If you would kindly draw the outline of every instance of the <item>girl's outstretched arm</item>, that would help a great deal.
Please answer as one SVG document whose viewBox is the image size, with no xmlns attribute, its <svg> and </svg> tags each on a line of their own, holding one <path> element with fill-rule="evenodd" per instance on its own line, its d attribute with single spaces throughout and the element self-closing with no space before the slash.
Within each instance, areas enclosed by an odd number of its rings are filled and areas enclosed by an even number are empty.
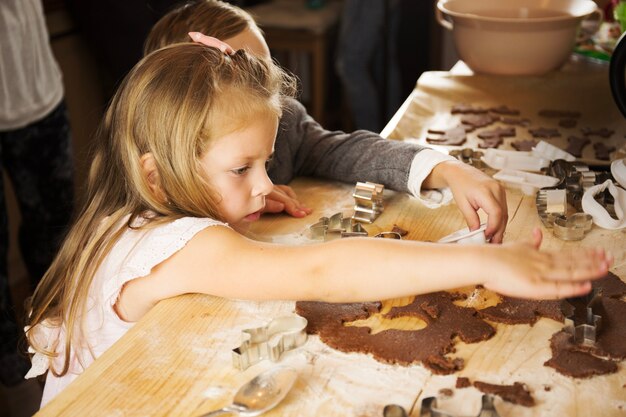
<svg viewBox="0 0 626 417">
<path fill-rule="evenodd" d="M 126 285 L 118 303 L 120 314 L 128 320 L 138 319 L 153 305 L 162 299 L 186 293 L 203 293 L 229 298 L 263 300 L 275 299 L 290 300 L 316 300 L 332 302 L 354 302 L 386 299 L 480 284 L 505 295 L 527 298 L 558 298 L 582 295 L 590 290 L 590 280 L 605 276 L 612 262 L 611 257 L 599 249 L 579 249 L 568 252 L 540 252 L 541 233 L 535 232 L 534 242 L 493 245 L 450 245 L 368 238 L 341 239 L 325 243 L 301 246 L 285 246 L 253 241 L 226 227 L 214 226 L 201 231 L 181 250 L 155 268 L 148 276 L 131 281 Z"/>
</svg>

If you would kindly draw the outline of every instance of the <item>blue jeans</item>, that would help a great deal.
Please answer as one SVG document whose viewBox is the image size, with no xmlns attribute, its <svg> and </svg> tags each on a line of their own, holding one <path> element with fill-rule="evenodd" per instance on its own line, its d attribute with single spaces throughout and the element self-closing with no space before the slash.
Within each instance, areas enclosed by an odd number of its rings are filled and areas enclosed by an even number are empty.
<svg viewBox="0 0 626 417">
<path fill-rule="evenodd" d="M 399 9 L 395 0 L 345 0 L 338 43 L 338 52 L 336 68 L 343 85 L 356 128 L 379 132 L 401 104 L 400 72 L 397 62 L 397 32 L 399 21 Z"/>
<path fill-rule="evenodd" d="M 63 102 L 44 118 L 21 129 L 0 132 L 0 159 L 1 169 L 6 172 L 13 186 L 21 215 L 21 223 L 19 229 L 19 243 L 22 256 L 30 277 L 31 290 L 33 290 L 53 260 L 71 217 L 74 197 L 73 180 L 73 165 L 70 133 L 66 107 Z M 7 258 L 9 238 L 7 209 L 3 184 L 0 180 L 0 382 L 7 387 L 20 383 L 31 364 L 25 354 L 18 352 L 18 342 L 24 333 L 17 323 L 16 312 L 23 313 L 23 306 L 16 306 L 12 299 L 8 283 Z"/>
</svg>

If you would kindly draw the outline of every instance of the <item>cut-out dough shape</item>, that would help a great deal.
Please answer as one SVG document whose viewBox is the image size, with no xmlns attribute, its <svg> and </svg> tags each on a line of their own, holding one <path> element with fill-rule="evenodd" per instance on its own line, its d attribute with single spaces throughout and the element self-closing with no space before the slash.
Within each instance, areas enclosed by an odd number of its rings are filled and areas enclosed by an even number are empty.
<svg viewBox="0 0 626 417">
<path fill-rule="evenodd" d="M 558 122 L 559 126 L 565 128 L 572 128 L 576 127 L 578 122 L 576 119 L 570 119 L 563 119 Z"/>
<path fill-rule="evenodd" d="M 503 138 L 508 137 L 515 137 L 516 132 L 514 127 L 509 127 L 505 128 L 498 128 L 491 130 L 482 132 L 478 134 L 478 138 L 483 139 L 483 142 L 479 144 L 479 148 L 495 148 L 499 146 L 503 142 Z"/>
<path fill-rule="evenodd" d="M 593 146 L 595 151 L 595 155 L 596 159 L 603 160 L 607 161 L 610 160 L 610 153 L 614 151 L 615 151 L 615 147 L 608 145 L 610 146 L 608 146 L 601 142 L 596 142 Z"/>
<path fill-rule="evenodd" d="M 548 138 L 557 137 L 561 136 L 560 132 L 557 129 L 553 128 L 549 128 L 541 127 L 539 128 L 533 129 L 529 129 L 529 132 L 533 137 L 538 138 Z"/>
<path fill-rule="evenodd" d="M 461 118 L 461 123 L 465 126 L 469 126 L 472 130 L 465 129 L 468 131 L 472 131 L 478 128 L 485 127 L 490 125 L 497 121 L 497 118 L 491 115 L 487 114 L 471 114 L 465 116 Z"/>
<path fill-rule="evenodd" d="M 505 115 L 515 116 L 520 114 L 520 111 L 516 109 L 512 109 L 506 106 L 506 105 L 502 105 L 494 108 L 490 108 L 489 111 L 496 114 Z"/>
<path fill-rule="evenodd" d="M 574 136 L 570 136 L 568 139 L 568 147 L 564 150 L 578 158 L 580 158 L 582 155 L 583 148 L 591 142 L 587 137 L 582 138 Z"/>
<path fill-rule="evenodd" d="M 596 136 L 604 138 L 608 138 L 615 132 L 612 130 L 608 129 L 604 127 L 595 129 L 590 127 L 585 127 L 581 129 L 583 135 L 588 136 Z"/>
<path fill-rule="evenodd" d="M 441 145 L 459 146 L 465 142 L 467 137 L 466 133 L 466 129 L 461 125 L 448 129 L 439 130 L 433 129 L 429 129 L 428 132 L 429 136 L 425 139 L 430 143 Z M 436 135 L 438 136 L 431 136 Z"/>
<path fill-rule="evenodd" d="M 511 146 L 516 150 L 519 151 L 530 152 L 537 145 L 538 141 L 534 140 L 517 140 L 519 141 L 515 141 L 511 142 Z"/>
<path fill-rule="evenodd" d="M 520 126 L 525 127 L 531 126 L 530 125 L 530 120 L 526 118 L 518 118 L 502 117 L 500 120 L 503 124 Z"/>
<path fill-rule="evenodd" d="M 452 115 L 453 114 L 481 114 L 489 112 L 487 111 L 489 110 L 483 108 L 471 106 L 471 105 L 464 103 L 460 103 L 455 105 L 454 105 L 451 110 Z"/>
<path fill-rule="evenodd" d="M 574 111 L 569 111 L 550 109 L 543 109 L 545 110 L 540 110 L 538 114 L 543 117 L 552 118 L 571 118 L 576 119 L 581 117 L 581 113 Z"/>
</svg>

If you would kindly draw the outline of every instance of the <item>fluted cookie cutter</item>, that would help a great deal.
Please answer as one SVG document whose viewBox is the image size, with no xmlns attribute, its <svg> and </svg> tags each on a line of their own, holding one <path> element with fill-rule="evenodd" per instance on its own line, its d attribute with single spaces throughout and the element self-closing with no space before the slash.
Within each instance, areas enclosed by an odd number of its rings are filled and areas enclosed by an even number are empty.
<svg viewBox="0 0 626 417">
<path fill-rule="evenodd" d="M 356 221 L 371 224 L 384 209 L 383 202 L 383 196 L 384 186 L 380 184 L 368 182 L 357 182 L 353 195 L 355 202 L 354 210 L 355 212 L 352 218 Z"/>
<path fill-rule="evenodd" d="M 593 220 L 591 215 L 584 213 L 576 213 L 570 216 L 561 215 L 554 217 L 553 229 L 553 233 L 558 239 L 569 241 L 575 241 L 583 239 L 586 233 L 592 228 Z"/>
<path fill-rule="evenodd" d="M 348 217 L 344 218 L 342 213 L 337 213 L 329 217 L 321 217 L 318 222 L 309 227 L 311 234 L 314 239 L 322 239 L 326 241 L 333 240 L 337 238 L 364 236 L 368 236 L 367 232 L 361 224 Z"/>
<path fill-rule="evenodd" d="M 232 350 L 233 365 L 240 370 L 244 370 L 262 360 L 268 359 L 276 363 L 281 357 L 283 353 L 301 346 L 306 342 L 307 338 L 306 330 L 307 320 L 300 316 L 293 315 L 280 317 L 271 320 L 267 325 L 243 330 L 242 335 L 244 339 L 240 346 Z"/>
<path fill-rule="evenodd" d="M 590 294 L 582 297 L 572 298 L 564 300 L 561 305 L 561 309 L 565 317 L 565 330 L 572 335 L 573 339 L 576 344 L 594 347 L 601 327 L 602 321 L 598 306 L 602 291 L 595 288 Z"/>
<path fill-rule="evenodd" d="M 422 400 L 419 417 L 457 417 L 457 415 L 453 414 L 437 409 L 437 397 L 427 397 Z M 493 396 L 488 394 L 483 394 L 481 398 L 481 408 L 476 417 L 500 417 L 493 403 Z"/>
</svg>

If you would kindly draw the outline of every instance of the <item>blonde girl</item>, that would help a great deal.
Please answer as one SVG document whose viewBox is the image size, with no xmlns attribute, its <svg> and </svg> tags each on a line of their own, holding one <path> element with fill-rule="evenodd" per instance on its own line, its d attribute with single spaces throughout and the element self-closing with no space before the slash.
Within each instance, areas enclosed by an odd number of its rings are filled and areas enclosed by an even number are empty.
<svg viewBox="0 0 626 417">
<path fill-rule="evenodd" d="M 316 300 L 346 302 L 385 299 L 478 284 L 507 295 L 536 298 L 576 296 L 590 291 L 590 280 L 605 275 L 612 260 L 602 250 L 582 249 L 570 254 L 539 252 L 540 234 L 535 234 L 534 242 L 497 245 L 459 246 L 365 238 L 347 239 L 309 246 L 291 247 L 251 241 L 234 230 L 258 219 L 272 185 L 266 173 L 266 164 L 272 157 L 282 98 L 293 82 L 275 65 L 240 51 L 235 53 L 222 42 L 196 34 L 197 40 L 206 44 L 176 44 L 153 52 L 136 65 L 113 98 L 99 129 L 89 180 L 87 199 L 58 255 L 32 297 L 27 335 L 34 357 L 29 377 L 48 372 L 42 405 L 47 403 L 161 300 L 189 293 L 203 293 L 221 297 L 255 300 Z M 350 260 L 364 257 L 371 262 L 356 264 Z"/>
</svg>

